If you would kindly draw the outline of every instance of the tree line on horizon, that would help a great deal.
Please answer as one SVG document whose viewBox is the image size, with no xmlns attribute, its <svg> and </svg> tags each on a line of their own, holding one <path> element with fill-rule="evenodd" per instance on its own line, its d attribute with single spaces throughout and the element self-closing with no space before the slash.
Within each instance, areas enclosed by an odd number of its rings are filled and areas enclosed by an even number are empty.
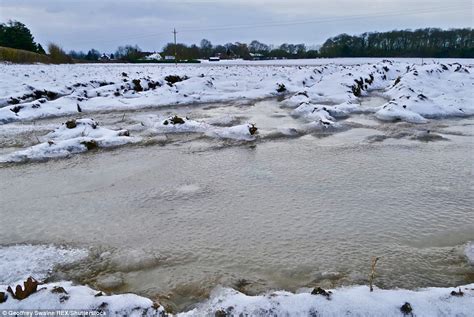
<svg viewBox="0 0 474 317">
<path fill-rule="evenodd" d="M 327 40 L 321 48 L 319 52 L 321 56 L 330 57 L 429 57 L 442 58 L 446 57 L 453 58 L 474 58 L 474 31 L 470 28 L 444 30 L 437 28 L 424 28 L 426 29 L 392 31 L 379 33 L 378 32 L 361 34 L 356 36 L 351 36 L 347 34 L 342 34 Z"/>
<path fill-rule="evenodd" d="M 250 43 L 235 42 L 222 45 L 214 45 L 207 39 L 202 39 L 199 46 L 195 44 L 190 45 L 169 43 L 164 46 L 161 52 L 162 56 L 174 56 L 175 52 L 179 59 L 206 59 L 213 56 L 218 56 L 222 58 L 264 59 L 291 59 L 314 58 L 351 57 L 415 57 L 454 58 L 474 58 L 474 31 L 470 28 L 444 30 L 436 28 L 426 28 L 424 29 L 365 33 L 358 35 L 341 34 L 326 40 L 319 50 L 308 49 L 305 44 L 291 44 L 285 43 L 278 46 L 270 45 L 255 40 Z M 143 51 L 137 46 L 127 45 L 119 48 L 112 56 L 118 60 L 132 61 L 144 57 Z M 71 57 L 88 60 L 97 59 L 101 55 L 98 51 L 93 49 L 86 53 L 71 51 Z"/>
<path fill-rule="evenodd" d="M 470 28 L 444 30 L 437 28 L 427 28 L 423 29 L 364 33 L 360 35 L 341 34 L 326 40 L 319 50 L 307 48 L 305 44 L 291 44 L 285 43 L 278 46 L 270 45 L 255 40 L 247 44 L 238 42 L 221 45 L 214 45 L 207 39 L 202 39 L 198 45 L 194 44 L 190 45 L 169 43 L 165 45 L 160 53 L 164 56 L 175 56 L 175 51 L 178 59 L 186 60 L 205 59 L 215 56 L 225 59 L 235 58 L 252 59 L 291 59 L 314 58 L 349 57 L 397 57 L 474 58 L 474 31 Z M 0 24 L 0 46 L 24 50 L 42 54 L 47 54 L 40 44 L 35 42 L 30 30 L 23 24 L 17 21 L 11 21 Z M 91 49 L 86 53 L 79 51 L 71 51 L 67 53 L 58 45 L 50 43 L 48 47 L 49 55 L 59 62 L 64 63 L 76 61 L 98 61 L 103 54 L 98 49 Z M 128 62 L 134 62 L 147 56 L 150 52 L 144 52 L 137 46 L 128 45 L 119 47 L 114 53 L 106 55 L 112 60 Z"/>
</svg>

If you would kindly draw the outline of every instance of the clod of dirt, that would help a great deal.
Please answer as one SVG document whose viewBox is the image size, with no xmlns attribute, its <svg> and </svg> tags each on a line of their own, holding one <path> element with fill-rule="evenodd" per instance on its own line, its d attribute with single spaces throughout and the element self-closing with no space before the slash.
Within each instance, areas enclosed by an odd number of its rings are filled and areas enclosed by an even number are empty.
<svg viewBox="0 0 474 317">
<path fill-rule="evenodd" d="M 36 292 L 39 282 L 34 279 L 30 277 L 23 283 L 24 285 L 24 289 L 20 286 L 22 285 L 17 285 L 14 292 L 10 286 L 7 288 L 7 292 L 9 292 L 13 297 L 14 298 L 18 300 L 22 300 L 26 298 L 30 295 Z"/>
<path fill-rule="evenodd" d="M 103 292 L 99 292 L 95 294 L 94 297 L 99 297 L 104 296 L 104 293 Z"/>
<path fill-rule="evenodd" d="M 68 129 L 73 129 L 77 127 L 77 124 L 75 119 L 73 119 L 66 121 L 66 123 L 65 124 Z"/>
<path fill-rule="evenodd" d="M 249 128 L 249 132 L 251 135 L 255 135 L 257 133 L 258 129 L 255 125 L 256 124 L 250 124 Z"/>
<path fill-rule="evenodd" d="M 68 294 L 68 293 L 64 288 L 59 286 L 55 286 L 51 291 L 51 293 L 62 294 Z"/>
<path fill-rule="evenodd" d="M 99 82 L 99 87 L 104 87 L 105 86 L 115 84 L 112 82 Z"/>
<path fill-rule="evenodd" d="M 360 97 L 361 95 L 362 90 L 364 90 L 364 80 L 361 76 L 360 79 L 354 79 L 355 83 L 351 88 L 352 92 L 356 97 Z"/>
<path fill-rule="evenodd" d="M 91 140 L 87 141 L 82 141 L 81 144 L 85 146 L 86 146 L 87 150 L 94 150 L 99 148 L 98 143 L 94 140 Z"/>
<path fill-rule="evenodd" d="M 123 131 L 119 131 L 118 136 L 125 136 L 129 137 L 130 136 L 130 132 L 127 130 L 121 130 Z"/>
<path fill-rule="evenodd" d="M 16 98 L 12 97 L 9 98 L 11 99 L 7 102 L 10 104 L 15 105 L 20 103 L 20 100 Z"/>
<path fill-rule="evenodd" d="M 397 79 L 395 81 L 393 86 L 396 86 L 399 82 L 400 84 L 401 78 L 401 77 L 397 77 Z"/>
<path fill-rule="evenodd" d="M 0 304 L 5 302 L 7 300 L 7 296 L 5 292 L 0 292 Z"/>
<path fill-rule="evenodd" d="M 177 75 L 169 75 L 164 78 L 168 83 L 170 86 L 178 82 L 180 82 L 187 79 L 189 78 L 186 76 L 181 77 Z"/>
<path fill-rule="evenodd" d="M 140 81 L 139 79 L 133 79 L 132 82 L 134 85 L 133 89 L 137 92 L 139 92 L 143 91 L 143 87 L 141 86 Z"/>
<path fill-rule="evenodd" d="M 77 104 L 77 110 L 78 112 L 82 112 L 82 109 L 78 103 Z"/>
<path fill-rule="evenodd" d="M 318 121 L 325 126 L 330 126 L 331 124 L 332 123 L 321 119 Z"/>
<path fill-rule="evenodd" d="M 127 73 L 123 72 L 122 73 L 123 78 L 124 77 L 128 77 Z"/>
<path fill-rule="evenodd" d="M 410 304 L 411 303 L 406 302 L 400 307 L 400 311 L 405 315 L 412 315 L 413 308 L 412 307 Z"/>
<path fill-rule="evenodd" d="M 161 84 L 158 82 L 151 81 L 148 83 L 149 89 L 156 89 L 156 87 L 161 87 Z"/>
<path fill-rule="evenodd" d="M 44 94 L 49 100 L 54 100 L 58 98 L 59 94 L 55 92 L 50 91 L 46 91 L 45 89 Z"/>
<path fill-rule="evenodd" d="M 365 78 L 365 82 L 370 85 L 373 83 L 374 79 L 374 77 L 372 73 L 371 75 L 370 73 L 369 78 Z"/>
<path fill-rule="evenodd" d="M 278 87 L 276 91 L 279 93 L 282 93 L 286 91 L 287 90 L 285 85 L 283 84 L 278 83 L 277 85 Z"/>
<path fill-rule="evenodd" d="M 354 85 L 350 88 L 352 89 L 352 94 L 353 92 L 354 96 L 358 97 L 361 96 L 361 87 L 358 85 Z"/>
<path fill-rule="evenodd" d="M 11 108 L 10 107 L 10 111 L 11 111 L 17 114 L 23 107 L 24 106 L 16 106 Z"/>
<path fill-rule="evenodd" d="M 103 312 L 107 309 L 108 305 L 108 303 L 104 302 L 102 302 L 97 308 L 97 309 L 99 312 Z"/>
<path fill-rule="evenodd" d="M 464 296 L 464 292 L 461 291 L 461 289 L 460 287 L 458 292 L 454 291 L 453 291 L 450 293 L 452 297 L 453 296 L 460 297 Z"/>
<path fill-rule="evenodd" d="M 217 310 L 214 315 L 216 317 L 226 317 L 229 315 L 223 310 Z"/>
<path fill-rule="evenodd" d="M 169 120 L 170 123 L 174 125 L 179 124 L 183 124 L 185 123 L 184 119 L 179 117 L 176 115 L 170 119 Z M 165 122 L 163 124 L 167 125 L 165 123 Z"/>
<path fill-rule="evenodd" d="M 66 301 L 71 297 L 67 295 L 64 295 L 59 298 L 60 303 L 64 303 Z"/>
<path fill-rule="evenodd" d="M 311 293 L 313 295 L 321 295 L 325 297 L 329 300 L 330 300 L 330 295 L 331 297 L 332 293 L 331 291 L 327 291 L 321 288 L 322 287 L 318 287 L 314 289 L 313 290 Z"/>
</svg>

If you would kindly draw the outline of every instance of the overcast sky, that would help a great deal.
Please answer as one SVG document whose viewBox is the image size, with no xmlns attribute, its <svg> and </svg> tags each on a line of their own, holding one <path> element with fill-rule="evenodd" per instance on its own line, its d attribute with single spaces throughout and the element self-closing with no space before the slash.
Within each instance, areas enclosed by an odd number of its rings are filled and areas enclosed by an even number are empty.
<svg viewBox="0 0 474 317">
<path fill-rule="evenodd" d="M 11 19 L 23 22 L 30 28 L 37 41 L 44 45 L 50 42 L 58 43 L 66 50 L 86 50 L 93 48 L 107 52 L 114 52 L 118 45 L 135 44 L 148 51 L 160 50 L 167 42 L 171 42 L 173 38 L 171 31 L 175 26 L 178 32 L 178 42 L 190 44 L 197 43 L 203 38 L 207 38 L 214 44 L 223 44 L 236 41 L 247 42 L 256 39 L 269 44 L 293 43 L 320 44 L 327 38 L 341 33 L 358 34 L 368 31 L 382 31 L 396 29 L 411 29 L 423 27 L 473 27 L 473 0 L 295 0 L 134 0 L 0 0 L 0 21 L 5 22 Z"/>
</svg>

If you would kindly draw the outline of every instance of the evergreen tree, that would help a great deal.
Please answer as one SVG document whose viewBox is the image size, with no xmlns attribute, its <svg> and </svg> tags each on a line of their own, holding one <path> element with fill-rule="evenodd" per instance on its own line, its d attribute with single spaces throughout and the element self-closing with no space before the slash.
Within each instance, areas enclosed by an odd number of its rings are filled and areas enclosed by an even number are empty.
<svg viewBox="0 0 474 317">
<path fill-rule="evenodd" d="M 44 49 L 38 44 L 34 43 L 34 38 L 31 33 L 29 29 L 21 22 L 11 20 L 5 24 L 0 24 L 0 46 L 26 50 L 29 51 L 36 52 L 44 54 Z"/>
<path fill-rule="evenodd" d="M 36 48 L 37 53 L 42 54 L 46 54 L 46 53 L 42 46 L 40 45 L 42 44 L 37 43 L 37 50 Z"/>
</svg>

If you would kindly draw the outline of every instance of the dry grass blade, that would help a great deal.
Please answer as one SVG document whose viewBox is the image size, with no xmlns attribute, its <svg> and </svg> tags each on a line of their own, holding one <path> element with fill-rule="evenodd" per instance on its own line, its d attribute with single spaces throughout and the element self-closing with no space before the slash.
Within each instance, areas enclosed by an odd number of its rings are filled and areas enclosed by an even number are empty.
<svg viewBox="0 0 474 317">
<path fill-rule="evenodd" d="M 372 257 L 371 266 L 371 272 L 369 278 L 369 284 L 370 290 L 372 293 L 373 289 L 373 282 L 375 278 L 376 270 L 376 265 L 379 259 L 379 257 Z"/>
</svg>

